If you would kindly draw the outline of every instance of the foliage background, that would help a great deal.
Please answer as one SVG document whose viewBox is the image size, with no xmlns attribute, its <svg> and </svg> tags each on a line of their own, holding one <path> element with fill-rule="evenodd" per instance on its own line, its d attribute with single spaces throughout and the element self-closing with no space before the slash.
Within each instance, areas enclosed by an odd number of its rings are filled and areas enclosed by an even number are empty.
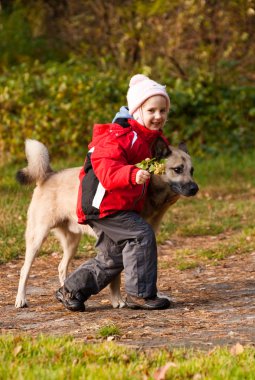
<svg viewBox="0 0 255 380">
<path fill-rule="evenodd" d="M 173 145 L 184 139 L 194 154 L 205 156 L 222 152 L 238 153 L 254 148 L 255 134 L 254 122 L 255 116 L 254 57 L 255 5 L 253 0 L 182 0 L 145 0 L 108 0 L 81 0 L 74 2 L 69 0 L 0 0 L 0 161 L 15 160 L 24 156 L 24 138 L 36 138 L 45 143 L 54 155 L 83 155 L 91 136 L 93 123 L 110 122 L 120 106 L 126 103 L 126 94 L 130 77 L 137 72 L 141 72 L 166 85 L 171 99 L 172 106 L 165 131 Z"/>
</svg>

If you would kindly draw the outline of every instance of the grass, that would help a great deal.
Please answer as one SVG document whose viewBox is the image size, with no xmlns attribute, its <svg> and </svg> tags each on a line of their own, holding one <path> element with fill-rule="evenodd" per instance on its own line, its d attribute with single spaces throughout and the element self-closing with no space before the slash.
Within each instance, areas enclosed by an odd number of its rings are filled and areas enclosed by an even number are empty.
<svg viewBox="0 0 255 380">
<path fill-rule="evenodd" d="M 239 232 L 232 235 L 224 240 L 224 242 L 218 242 L 218 240 L 214 243 L 212 247 L 196 248 L 177 249 L 175 252 L 175 257 L 174 261 L 178 269 L 182 270 L 195 268 L 203 264 L 209 264 L 217 265 L 219 261 L 228 257 L 235 254 L 241 255 L 251 253 L 255 251 L 255 227 L 251 228 L 246 228 Z"/>
<path fill-rule="evenodd" d="M 244 191 L 237 195 L 236 190 L 230 189 L 228 194 L 230 199 L 214 197 L 213 193 L 208 199 L 206 188 L 201 188 L 200 192 L 195 199 L 182 198 L 170 209 L 165 218 L 160 238 L 162 242 L 167 239 L 170 234 L 175 234 L 181 236 L 206 236 L 217 235 L 223 232 L 232 230 L 233 231 L 239 230 L 245 227 L 253 227 L 253 219 L 255 212 L 255 204 L 254 199 L 255 191 L 253 194 L 254 188 L 242 190 Z M 230 196 L 236 196 L 231 199 Z"/>
<path fill-rule="evenodd" d="M 255 367 L 255 348 L 239 346 L 229 348 L 215 348 L 209 352 L 195 350 L 173 349 L 169 348 L 144 351 L 132 349 L 120 346 L 112 342 L 92 345 L 75 341 L 69 337 L 55 338 L 41 335 L 36 338 L 6 335 L 0 337 L 0 378 L 4 380 L 21 379 L 32 380 L 36 378 L 43 380 L 85 379 L 90 380 L 126 379 L 134 380 L 153 379 L 178 380 L 194 379 L 235 380 L 254 379 Z M 164 377 L 156 377 L 157 370 L 169 367 L 165 372 Z"/>
<path fill-rule="evenodd" d="M 107 326 L 102 326 L 99 330 L 97 334 L 100 337 L 106 338 L 112 336 L 120 336 L 121 334 L 120 329 L 115 325 L 105 325 Z"/>
</svg>

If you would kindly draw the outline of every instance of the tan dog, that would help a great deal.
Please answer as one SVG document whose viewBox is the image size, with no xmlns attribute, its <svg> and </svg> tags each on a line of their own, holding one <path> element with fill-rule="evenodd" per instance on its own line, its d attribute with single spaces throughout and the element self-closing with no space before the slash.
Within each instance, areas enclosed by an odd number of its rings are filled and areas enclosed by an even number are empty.
<svg viewBox="0 0 255 380">
<path fill-rule="evenodd" d="M 58 268 L 61 287 L 67 275 L 69 263 L 75 254 L 82 234 L 95 236 L 93 230 L 87 225 L 81 225 L 77 224 L 76 206 L 79 183 L 79 173 L 81 168 L 73 168 L 55 172 L 51 169 L 50 164 L 48 150 L 43 144 L 35 140 L 26 140 L 26 153 L 28 166 L 17 173 L 17 180 L 22 184 L 37 183 L 28 211 L 26 234 L 26 246 L 25 261 L 21 271 L 15 306 L 18 308 L 27 306 L 26 293 L 26 286 L 32 264 L 43 242 L 47 237 L 51 229 L 54 231 L 63 248 L 63 257 Z M 152 175 L 142 216 L 150 223 L 156 232 L 159 228 L 162 218 L 169 207 L 178 200 L 181 195 L 192 196 L 197 193 L 198 187 L 192 178 L 193 171 L 191 159 L 186 150 L 184 145 L 180 145 L 179 149 L 163 145 L 159 142 L 155 149 L 157 157 L 166 157 L 166 171 L 164 175 Z M 123 307 L 124 303 L 120 293 L 120 276 L 110 284 L 111 301 L 114 308 Z"/>
</svg>

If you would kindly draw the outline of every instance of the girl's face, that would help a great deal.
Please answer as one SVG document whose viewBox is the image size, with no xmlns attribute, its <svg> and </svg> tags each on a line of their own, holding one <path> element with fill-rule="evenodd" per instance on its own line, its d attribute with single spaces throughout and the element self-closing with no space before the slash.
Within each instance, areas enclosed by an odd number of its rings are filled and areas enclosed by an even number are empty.
<svg viewBox="0 0 255 380">
<path fill-rule="evenodd" d="M 163 128 L 167 118 L 167 103 L 165 97 L 160 95 L 155 95 L 146 100 L 143 104 L 141 108 L 143 121 L 145 126 L 146 127 L 151 130 L 158 130 Z"/>
</svg>

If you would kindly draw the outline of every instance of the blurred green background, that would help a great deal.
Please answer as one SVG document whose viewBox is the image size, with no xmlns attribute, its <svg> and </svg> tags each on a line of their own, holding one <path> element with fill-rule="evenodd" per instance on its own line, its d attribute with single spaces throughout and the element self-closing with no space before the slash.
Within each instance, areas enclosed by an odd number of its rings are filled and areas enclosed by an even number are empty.
<svg viewBox="0 0 255 380">
<path fill-rule="evenodd" d="M 153 1 L 133 0 L 78 0 L 0 0 L 0 162 L 15 161 L 24 158 L 24 139 L 35 138 L 46 144 L 54 156 L 80 156 L 82 162 L 87 145 L 90 140 L 93 124 L 111 121 L 120 106 L 126 104 L 126 94 L 130 77 L 137 73 L 143 73 L 166 85 L 171 99 L 172 106 L 165 132 L 172 144 L 176 144 L 182 140 L 186 141 L 192 154 L 203 157 L 225 153 L 237 155 L 253 149 L 255 142 L 255 55 L 255 4 L 253 0 L 157 0 Z"/>
</svg>

